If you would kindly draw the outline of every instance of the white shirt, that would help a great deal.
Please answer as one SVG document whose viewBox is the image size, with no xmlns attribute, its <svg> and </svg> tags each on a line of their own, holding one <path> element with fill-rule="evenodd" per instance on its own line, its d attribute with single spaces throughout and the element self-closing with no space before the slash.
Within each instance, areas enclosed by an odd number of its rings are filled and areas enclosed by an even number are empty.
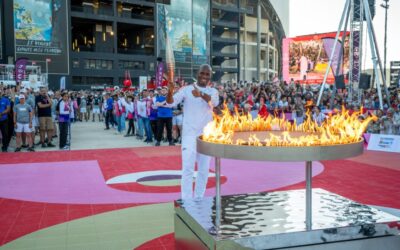
<svg viewBox="0 0 400 250">
<path fill-rule="evenodd" d="M 63 115 L 67 115 L 67 114 L 69 115 L 73 109 L 72 107 L 71 109 L 71 103 L 69 102 L 65 103 L 63 99 L 60 103 L 59 108 L 59 114 Z M 65 106 L 68 106 L 68 108 L 65 108 Z"/>
<path fill-rule="evenodd" d="M 147 113 L 146 100 L 139 100 L 141 101 L 137 101 L 137 105 L 138 115 L 143 118 L 147 118 Z"/>
<path fill-rule="evenodd" d="M 118 101 L 118 106 L 120 111 L 122 111 L 122 107 L 125 106 L 126 106 L 127 103 L 125 99 L 126 98 L 120 97 Z"/>
<path fill-rule="evenodd" d="M 125 103 L 124 105 L 127 113 L 133 113 L 134 111 L 134 106 L 133 102 L 127 103 L 129 102 L 125 102 Z"/>
<path fill-rule="evenodd" d="M 204 127 L 213 119 L 213 107 L 216 107 L 219 103 L 219 97 L 218 92 L 215 88 L 209 87 L 204 88 L 197 86 L 200 92 L 204 93 L 211 96 L 210 104 L 205 101 L 200 97 L 194 97 L 192 93 L 194 89 L 193 85 L 189 85 L 182 88 L 174 95 L 174 103 L 171 105 L 175 107 L 183 101 L 184 101 L 183 112 L 183 126 L 182 136 L 200 136 L 203 132 Z"/>
</svg>

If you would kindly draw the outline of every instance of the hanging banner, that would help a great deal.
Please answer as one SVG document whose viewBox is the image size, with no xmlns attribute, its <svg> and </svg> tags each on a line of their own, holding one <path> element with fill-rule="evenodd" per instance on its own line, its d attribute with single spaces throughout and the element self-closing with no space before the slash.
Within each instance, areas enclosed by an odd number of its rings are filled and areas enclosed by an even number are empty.
<svg viewBox="0 0 400 250">
<path fill-rule="evenodd" d="M 162 85 L 164 70 L 164 64 L 163 62 L 159 62 L 157 67 L 156 76 L 156 87 L 161 87 Z"/>
<path fill-rule="evenodd" d="M 65 90 L 66 88 L 66 80 L 65 76 L 62 76 L 60 79 L 60 90 Z"/>
<path fill-rule="evenodd" d="M 28 61 L 28 59 L 26 58 L 20 58 L 16 61 L 15 66 L 15 80 L 18 84 L 18 82 L 22 82 L 25 78 L 25 75 L 26 65 Z"/>
<path fill-rule="evenodd" d="M 139 76 L 139 86 L 140 92 L 147 88 L 147 76 Z"/>
<path fill-rule="evenodd" d="M 360 41 L 360 32 L 358 31 L 354 31 L 353 34 L 353 55 L 351 55 L 353 60 L 353 69 L 352 67 L 353 84 L 356 83 L 355 85 L 358 86 L 359 81 L 360 59 L 360 53 L 359 49 Z"/>
<path fill-rule="evenodd" d="M 342 42 L 340 41 L 339 40 L 334 51 L 331 66 L 332 73 L 335 77 L 343 74 L 343 49 Z M 324 38 L 322 39 L 323 43 L 323 46 L 326 54 L 330 56 L 332 53 L 335 40 L 334 38 Z"/>
</svg>

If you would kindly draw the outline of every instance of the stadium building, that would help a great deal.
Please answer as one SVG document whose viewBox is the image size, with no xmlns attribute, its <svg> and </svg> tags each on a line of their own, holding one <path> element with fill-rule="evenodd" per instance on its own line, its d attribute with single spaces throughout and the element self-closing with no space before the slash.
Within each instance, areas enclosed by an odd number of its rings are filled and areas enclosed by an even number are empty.
<svg viewBox="0 0 400 250">
<path fill-rule="evenodd" d="M 51 88 L 59 88 L 61 78 L 65 79 L 66 87 L 76 89 L 121 85 L 128 71 L 133 83 L 137 86 L 140 80 L 149 80 L 155 76 L 158 56 L 166 60 L 166 52 L 172 51 L 175 68 L 175 76 L 184 79 L 193 79 L 199 64 L 210 63 L 214 71 L 214 81 L 237 80 L 269 80 L 281 72 L 281 45 L 282 39 L 288 31 L 289 1 L 262 0 L 110 0 L 14 0 L 1 2 L 1 43 L 0 58 L 2 64 L 14 64 L 17 59 L 26 57 L 28 66 L 40 66 L 40 70 L 42 82 L 47 82 L 46 73 L 49 73 L 48 81 Z M 26 74 L 26 80 L 33 78 Z M 8 71 L 8 78 L 13 77 Z M 4 72 L 1 80 L 5 80 Z"/>
</svg>

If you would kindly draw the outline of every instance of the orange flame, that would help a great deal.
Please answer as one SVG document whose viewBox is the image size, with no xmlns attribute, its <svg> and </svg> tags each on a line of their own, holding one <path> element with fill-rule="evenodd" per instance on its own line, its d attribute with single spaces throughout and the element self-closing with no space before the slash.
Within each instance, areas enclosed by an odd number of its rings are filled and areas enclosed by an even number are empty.
<svg viewBox="0 0 400 250">
<path fill-rule="evenodd" d="M 321 125 L 318 125 L 312 118 L 311 114 L 307 112 L 305 121 L 299 125 L 289 122 L 285 117 L 281 118 L 269 116 L 266 119 L 259 116 L 253 120 L 250 114 L 244 115 L 235 110 L 233 116 L 226 105 L 221 116 L 214 115 L 213 121 L 207 124 L 203 131 L 202 139 L 208 142 L 224 144 L 244 145 L 255 146 L 311 146 L 345 144 L 358 142 L 362 140 L 362 135 L 370 122 L 377 119 L 374 115 L 362 121 L 358 118 L 362 114 L 362 110 L 351 114 L 345 109 L 334 115 L 329 115 Z M 241 134 L 237 132 L 247 132 L 246 135 L 249 134 L 248 138 L 239 137 L 234 135 Z M 263 134 L 264 138 L 258 138 Z"/>
</svg>

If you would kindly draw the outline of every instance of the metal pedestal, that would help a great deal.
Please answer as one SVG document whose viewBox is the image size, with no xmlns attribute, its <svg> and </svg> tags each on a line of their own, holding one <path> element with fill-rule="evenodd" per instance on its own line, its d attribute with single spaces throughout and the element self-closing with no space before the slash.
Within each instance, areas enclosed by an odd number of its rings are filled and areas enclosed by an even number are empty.
<svg viewBox="0 0 400 250">
<path fill-rule="evenodd" d="M 360 204 L 340 196 L 321 189 L 313 189 L 312 230 L 309 229 L 306 221 L 305 202 L 307 194 L 305 190 L 299 190 L 222 196 L 218 206 L 216 198 L 208 197 L 200 201 L 195 200 L 175 201 L 175 229 L 176 249 L 298 249 L 310 249 L 327 250 L 330 246 L 340 250 L 354 249 L 373 250 L 377 249 L 398 250 L 400 239 L 399 233 L 400 223 L 400 218 L 378 210 L 369 206 Z M 377 245 L 385 245 L 385 248 L 376 248 Z M 221 210 L 217 212 L 220 206 Z M 217 220 L 217 216 L 221 219 Z"/>
<path fill-rule="evenodd" d="M 306 193 L 305 200 L 306 200 L 305 207 L 306 215 L 305 217 L 306 227 L 307 231 L 312 229 L 312 162 L 307 160 L 306 165 L 305 173 L 306 179 Z M 220 180 L 221 172 L 221 160 L 219 157 L 215 157 L 215 165 L 216 187 L 216 214 L 215 221 L 217 236 L 220 229 L 221 219 L 221 184 Z"/>
</svg>

